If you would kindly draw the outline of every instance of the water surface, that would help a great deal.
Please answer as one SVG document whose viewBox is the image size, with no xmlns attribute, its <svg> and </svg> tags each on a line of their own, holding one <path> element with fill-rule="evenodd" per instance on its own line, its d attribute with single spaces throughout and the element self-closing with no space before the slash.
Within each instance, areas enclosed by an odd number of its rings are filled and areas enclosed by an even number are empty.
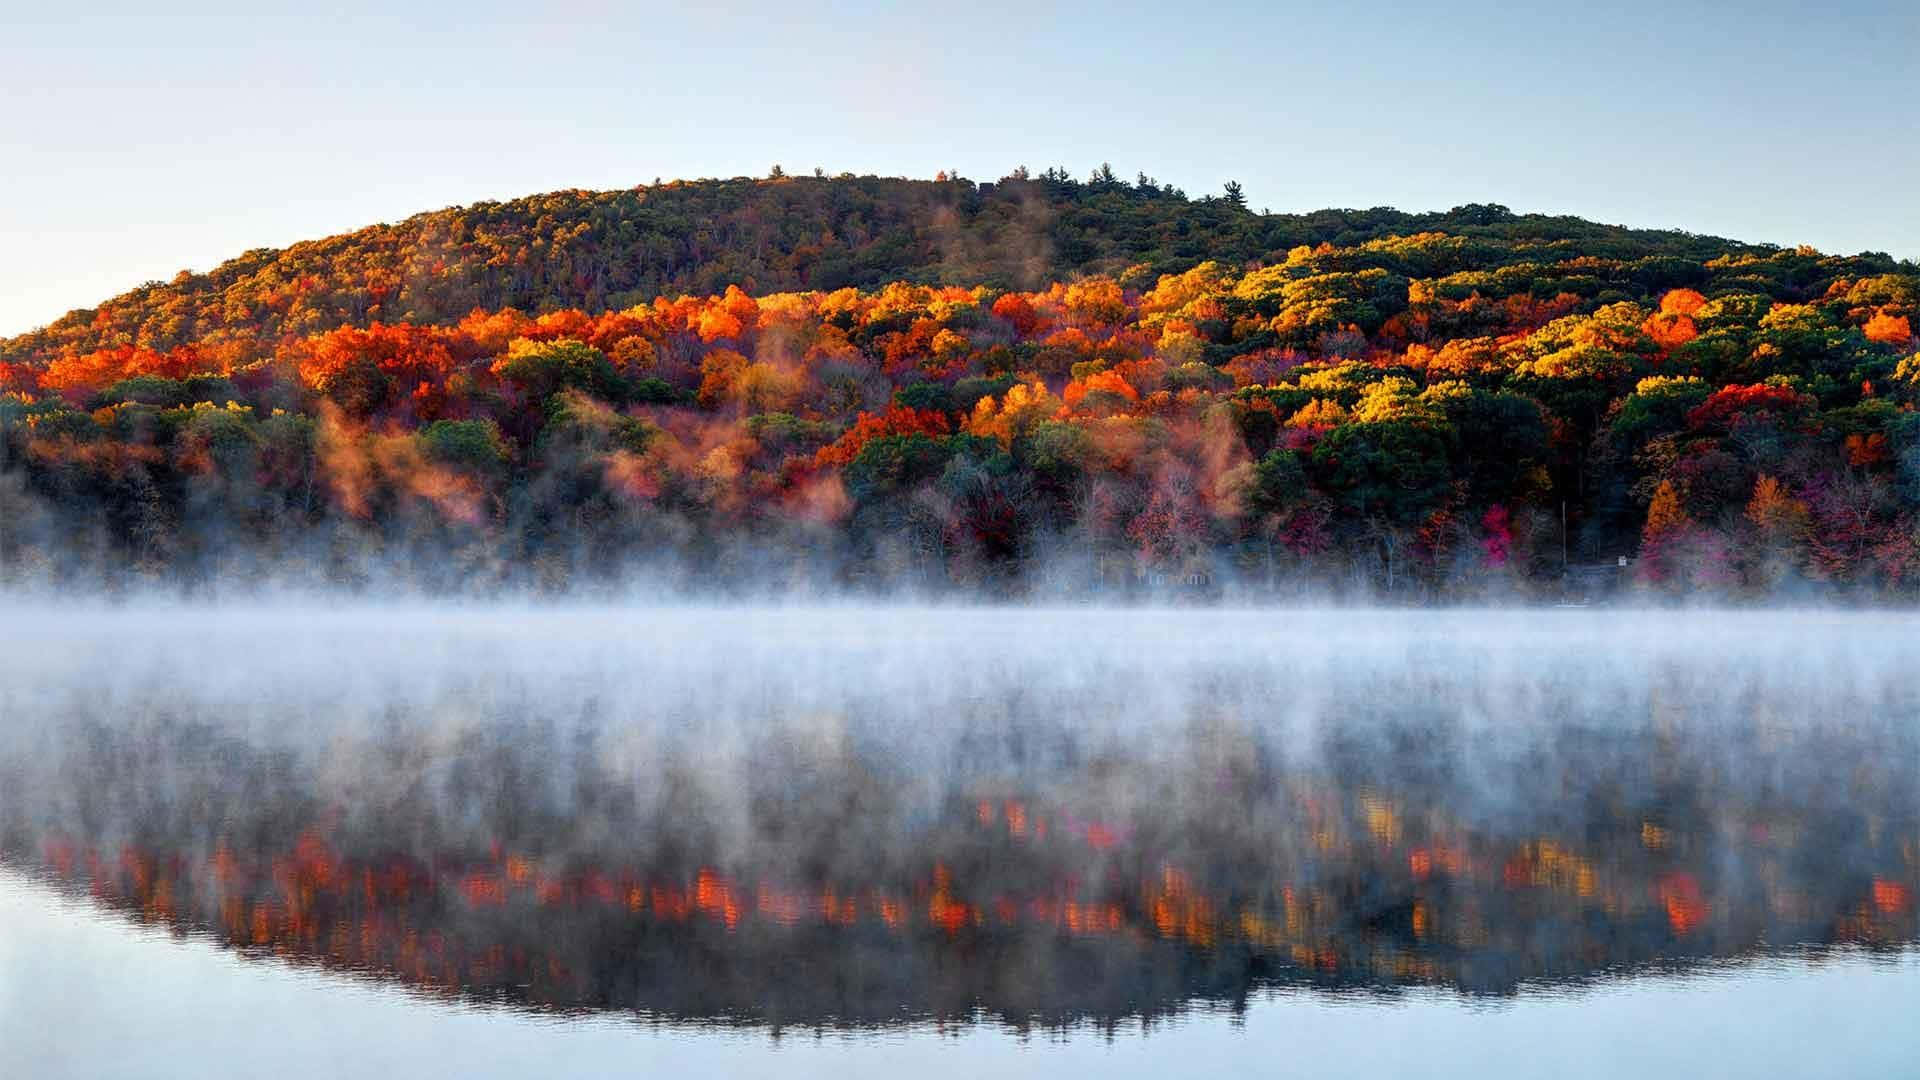
<svg viewBox="0 0 1920 1080">
<path fill-rule="evenodd" d="M 363 1067 L 489 1074 L 668 1066 L 865 1073 L 1288 1067 L 1313 1074 L 1606 1075 L 1653 1065 L 1720 1074 L 1912 1074 L 1920 844 L 1920 688 L 1905 668 L 1909 620 L 1890 615 L 708 609 L 338 610 L 19 610 L 0 621 L 0 1067 L 5 1075 L 329 1075 Z"/>
</svg>

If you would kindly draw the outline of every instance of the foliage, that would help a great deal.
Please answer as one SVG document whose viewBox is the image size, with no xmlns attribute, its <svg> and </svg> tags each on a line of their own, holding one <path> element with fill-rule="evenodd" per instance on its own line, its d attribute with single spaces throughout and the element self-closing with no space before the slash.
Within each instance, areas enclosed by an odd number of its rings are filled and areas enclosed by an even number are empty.
<svg viewBox="0 0 1920 1080">
<path fill-rule="evenodd" d="M 707 182 L 482 204 L 240 260 L 126 295 L 0 345 L 0 579 L 28 571 L 215 574 L 244 560 L 339 582 L 397 566 L 418 580 L 552 584 L 621 572 L 630 559 L 674 558 L 723 578 L 781 568 L 848 580 L 1059 588 L 1052 561 L 1074 552 L 1079 582 L 1217 579 L 1277 589 L 1283 580 L 1447 596 L 1495 569 L 1527 589 L 1556 590 L 1561 562 L 1639 558 L 1649 587 L 1763 592 L 1799 584 L 1906 596 L 1920 586 L 1920 364 L 1911 327 L 1920 307 L 1920 270 L 1876 255 L 1841 257 L 1474 207 L 1418 216 L 1383 210 L 1256 215 L 1231 200 L 1055 172 L 988 183 L 803 177 Z"/>
</svg>

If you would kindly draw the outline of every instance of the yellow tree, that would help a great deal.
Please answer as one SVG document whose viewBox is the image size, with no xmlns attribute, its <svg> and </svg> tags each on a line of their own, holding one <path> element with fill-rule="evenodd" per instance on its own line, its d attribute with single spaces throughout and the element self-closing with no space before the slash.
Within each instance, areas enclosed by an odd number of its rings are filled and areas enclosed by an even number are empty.
<svg viewBox="0 0 1920 1080">
<path fill-rule="evenodd" d="M 1756 480 L 1753 493 L 1744 515 L 1757 529 L 1760 541 L 1749 571 L 1751 583 L 1764 589 L 1777 587 L 1803 555 L 1805 544 L 1811 533 L 1811 514 L 1805 503 L 1793 497 L 1777 479 L 1762 473 Z"/>
<path fill-rule="evenodd" d="M 1009 447 L 1015 439 L 1029 431 L 1041 421 L 1054 418 L 1060 412 L 1061 402 L 1049 393 L 1043 383 L 1036 381 L 1014 385 L 1002 398 L 997 408 L 991 396 L 981 398 L 967 422 L 966 430 L 972 434 L 995 438 Z"/>
<path fill-rule="evenodd" d="M 1677 492 L 1671 481 L 1663 480 L 1656 489 L 1650 504 L 1642 536 L 1643 544 L 1653 544 L 1689 523 L 1688 518 L 1682 506 Z"/>
<path fill-rule="evenodd" d="M 1810 522 L 1810 513 L 1805 503 L 1792 497 L 1774 476 L 1762 474 L 1756 480 L 1754 491 L 1745 511 L 1746 517 L 1771 541 L 1793 541 L 1803 536 Z"/>
</svg>

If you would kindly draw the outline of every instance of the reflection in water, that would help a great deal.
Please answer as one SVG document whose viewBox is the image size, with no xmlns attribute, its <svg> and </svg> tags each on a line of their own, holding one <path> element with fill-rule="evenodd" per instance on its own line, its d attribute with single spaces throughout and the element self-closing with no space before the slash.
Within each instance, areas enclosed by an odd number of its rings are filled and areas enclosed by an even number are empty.
<svg viewBox="0 0 1920 1080">
<path fill-rule="evenodd" d="M 8 859 L 142 921 L 204 932 L 241 951 L 534 1010 L 630 1010 L 695 1022 L 863 1027 L 990 1017 L 1019 1028 L 1150 1019 L 1197 1007 L 1239 1008 L 1264 988 L 1388 996 L 1424 986 L 1493 997 L 1547 993 L 1650 972 L 1706 970 L 1839 947 L 1895 952 L 1920 938 L 1920 738 L 1914 692 L 1880 626 L 1837 623 L 1810 639 L 1772 625 L 1704 636 L 1678 616 L 1621 636 L 1589 624 L 1544 634 L 1538 622 L 1391 636 L 1378 623 L 1339 631 L 1197 617 L 1065 618 L 986 639 L 976 617 L 838 614 L 819 626 L 701 616 L 567 633 L 501 626 L 340 623 L 322 640 L 302 636 L 246 677 L 150 692 L 157 668 L 180 664 L 220 634 L 259 637 L 260 626 L 198 629 L 141 652 L 75 632 L 64 645 L 115 650 L 112 672 L 77 690 L 47 661 L 7 699 L 10 741 L 0 745 L 0 841 Z M 1062 641 L 1049 671 L 1023 633 Z"/>
</svg>

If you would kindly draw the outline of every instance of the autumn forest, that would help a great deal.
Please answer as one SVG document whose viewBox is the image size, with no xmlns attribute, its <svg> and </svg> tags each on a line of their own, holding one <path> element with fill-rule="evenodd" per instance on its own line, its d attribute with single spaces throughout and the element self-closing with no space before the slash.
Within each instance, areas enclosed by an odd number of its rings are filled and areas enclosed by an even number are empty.
<svg viewBox="0 0 1920 1080">
<path fill-rule="evenodd" d="M 815 175 L 668 183 L 459 207 L 233 261 L 137 289 L 0 344 L 0 586 L 213 588 L 223 583 L 414 590 L 435 595 L 586 590 L 649 581 L 684 590 L 842 590 L 1055 598 L 1335 596 L 1393 602 L 1833 598 L 1909 601 L 1920 595 L 1920 266 L 1873 253 L 1845 256 L 1472 206 L 1421 215 L 1381 208 L 1281 215 L 1249 209 L 1236 184 L 1204 198 L 1102 166 L 1084 180 L 1060 168 L 984 182 Z"/>
</svg>

